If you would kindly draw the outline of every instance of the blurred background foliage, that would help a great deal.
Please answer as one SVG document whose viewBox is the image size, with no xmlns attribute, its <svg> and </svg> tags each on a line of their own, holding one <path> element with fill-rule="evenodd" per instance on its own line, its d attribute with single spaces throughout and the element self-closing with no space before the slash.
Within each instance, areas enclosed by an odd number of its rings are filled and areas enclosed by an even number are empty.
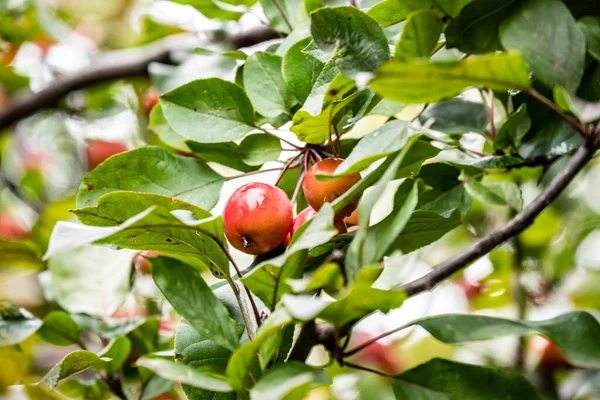
<svg viewBox="0 0 600 400">
<path fill-rule="evenodd" d="M 129 357 L 173 349 L 173 336 L 179 319 L 154 285 L 147 268 L 134 252 L 94 247 L 46 262 L 40 261 L 56 221 L 73 219 L 70 209 L 75 207 L 74 195 L 85 174 L 109 155 L 148 144 L 178 148 L 179 143 L 150 111 L 157 101 L 157 95 L 193 79 L 212 76 L 234 79 L 236 59 L 218 52 L 227 50 L 226 36 L 261 24 L 268 18 L 282 33 L 288 30 L 270 1 L 255 7 L 252 1 L 194 2 L 196 8 L 176 2 L 141 0 L 0 0 L 0 109 L 19 91 L 38 90 L 56 79 L 91 65 L 97 54 L 147 45 L 171 35 L 192 38 L 210 51 L 201 54 L 183 50 L 179 66 L 152 64 L 150 78 L 122 79 L 71 93 L 56 109 L 44 111 L 16 125 L 13 130 L 0 132 L 0 282 L 0 297 L 5 313 L 16 307 L 26 309 L 39 319 L 60 310 L 79 315 L 78 324 L 86 329 L 86 340 L 97 351 L 105 345 L 94 332 L 127 321 L 145 321 L 127 334 L 133 349 Z M 360 334 L 372 337 L 418 317 L 449 312 L 475 312 L 514 318 L 543 319 L 577 308 L 600 312 L 600 192 L 595 185 L 600 180 L 600 164 L 595 160 L 566 192 L 521 235 L 478 261 L 437 290 L 409 299 L 401 309 L 386 315 L 377 314 L 358 324 L 354 340 L 360 341 Z M 511 338 L 456 347 L 442 344 L 415 327 L 385 339 L 357 362 L 395 373 L 437 357 L 502 366 L 514 365 L 519 339 Z M 388 286 L 420 275 L 512 216 L 509 207 L 483 205 L 475 200 L 463 224 L 436 243 L 410 254 L 387 257 L 382 285 Z M 7 386 L 37 382 L 50 368 L 78 345 L 52 346 L 35 335 L 20 344 L 0 347 L 0 398 L 14 398 Z M 547 343 L 529 343 L 523 362 L 527 377 L 542 386 L 555 379 L 564 398 L 589 399 L 600 398 L 600 375 L 594 371 L 579 371 L 561 365 L 544 368 L 540 361 L 546 352 L 556 351 Z M 327 370 L 335 377 L 331 394 L 326 388 L 313 391 L 314 399 L 331 397 L 369 399 L 377 392 L 377 399 L 394 398 L 382 378 L 336 367 Z M 485 178 L 487 182 L 516 182 L 522 190 L 525 204 L 541 191 L 540 183 L 548 182 L 565 164 L 560 156 L 549 169 L 537 167 L 498 171 Z M 87 384 L 68 379 L 58 388 L 66 397 L 95 399 L 110 396 L 104 382 L 94 380 L 91 373 Z M 163 399 L 183 397 L 180 389 L 157 377 L 145 386 L 144 399 Z M 478 151 L 494 152 L 479 134 L 465 134 L 459 143 Z M 307 24 L 307 12 L 296 12 L 292 2 L 283 2 L 297 25 Z M 375 117 L 367 119 L 354 134 L 356 138 L 383 123 Z M 411 120 L 420 110 L 407 106 L 397 118 Z M 436 59 L 454 58 L 451 49 L 436 53 Z M 397 37 L 401 24 L 385 30 L 392 37 Z M 313 354 L 314 363 L 319 365 L 319 354 Z M 502 122 L 501 111 L 495 117 Z M 258 45 L 267 49 L 269 42 Z"/>
</svg>

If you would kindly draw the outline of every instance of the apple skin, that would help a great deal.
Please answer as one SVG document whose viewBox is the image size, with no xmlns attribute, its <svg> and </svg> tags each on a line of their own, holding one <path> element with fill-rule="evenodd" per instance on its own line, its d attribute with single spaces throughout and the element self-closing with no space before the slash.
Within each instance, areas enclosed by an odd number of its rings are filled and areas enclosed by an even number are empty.
<svg viewBox="0 0 600 400">
<path fill-rule="evenodd" d="M 28 237 L 28 232 L 18 221 L 11 213 L 3 210 L 0 214 L 0 237 L 11 239 L 24 239 Z"/>
<path fill-rule="evenodd" d="M 134 258 L 134 265 L 137 271 L 142 274 L 147 275 L 151 274 L 150 262 L 147 259 L 161 255 L 161 253 L 156 251 L 143 251 Z"/>
<path fill-rule="evenodd" d="M 395 375 L 399 373 L 403 370 L 403 363 L 397 356 L 393 345 L 390 345 L 379 342 L 375 342 L 352 356 L 355 361 L 362 365 L 372 367 L 392 375 Z M 352 335 L 351 342 L 353 348 L 374 338 L 376 336 L 363 332 L 357 332 Z"/>
<path fill-rule="evenodd" d="M 352 225 L 357 225 L 359 224 L 358 215 L 358 209 L 355 209 L 350 215 L 344 218 L 344 222 L 347 224 Z"/>
<path fill-rule="evenodd" d="M 298 214 L 294 220 L 292 227 L 290 231 L 286 236 L 283 243 L 287 248 L 292 238 L 298 229 L 314 217 L 318 213 L 310 207 L 307 207 Z M 338 232 L 336 234 L 346 233 L 347 231 L 346 225 L 342 219 L 334 219 L 334 226 Z"/>
<path fill-rule="evenodd" d="M 7 42 L 3 42 L 1 43 L 0 44 L 0 66 L 8 65 L 13 59 L 17 52 L 18 48 L 14 44 Z"/>
<path fill-rule="evenodd" d="M 151 111 L 159 102 L 159 98 L 160 94 L 157 88 L 151 85 L 145 92 L 143 96 L 143 108 L 146 115 L 149 115 Z"/>
<path fill-rule="evenodd" d="M 293 215 L 292 206 L 285 192 L 279 188 L 263 183 L 254 182 L 244 185 L 236 190 L 226 203 L 223 213 L 223 218 L 226 237 L 233 247 L 247 254 L 258 255 L 268 253 L 282 244 L 293 224 Z"/>
<path fill-rule="evenodd" d="M 532 336 L 529 341 L 528 344 L 529 351 L 534 354 L 534 355 L 538 361 L 536 365 L 536 370 L 547 371 L 554 371 L 560 369 L 569 368 L 571 365 L 566 359 L 561 349 L 554 343 L 545 337 L 541 336 Z"/>
<path fill-rule="evenodd" d="M 329 175 L 334 173 L 337 168 L 344 160 L 337 158 L 328 158 L 320 161 L 312 165 L 307 172 L 302 185 L 304 194 L 308 203 L 313 209 L 317 211 L 326 203 L 331 202 L 343 194 L 361 179 L 360 173 L 355 173 L 342 177 L 327 181 L 318 181 L 316 175 Z M 345 207 L 336 215 L 340 217 L 350 216 L 358 204 L 359 196 Z"/>
<path fill-rule="evenodd" d="M 100 164 L 113 155 L 128 151 L 128 148 L 125 143 L 116 141 L 116 142 L 108 141 L 97 139 L 87 141 L 86 152 L 89 170 L 95 169 Z"/>
</svg>

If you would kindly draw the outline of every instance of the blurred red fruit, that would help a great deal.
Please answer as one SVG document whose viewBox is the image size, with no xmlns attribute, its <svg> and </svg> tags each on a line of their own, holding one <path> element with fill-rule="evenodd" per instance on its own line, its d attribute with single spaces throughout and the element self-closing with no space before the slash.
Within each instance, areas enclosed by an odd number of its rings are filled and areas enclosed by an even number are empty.
<svg viewBox="0 0 600 400">
<path fill-rule="evenodd" d="M 358 209 L 355 209 L 350 215 L 344 218 L 344 222 L 347 224 L 354 225 L 358 225 L 359 221 L 358 220 Z"/>
<path fill-rule="evenodd" d="M 393 346 L 384 344 L 378 341 L 371 344 L 352 356 L 352 358 L 362 365 L 368 366 L 393 375 L 400 373 L 403 368 L 401 360 L 396 355 Z M 351 349 L 376 337 L 364 332 L 353 333 L 351 340 Z"/>
<path fill-rule="evenodd" d="M 458 279 L 457 282 L 462 289 L 465 295 L 470 302 L 476 297 L 483 291 L 483 285 L 479 282 L 474 282 L 470 280 L 463 276 Z"/>
<path fill-rule="evenodd" d="M 23 239 L 28 236 L 28 232 L 18 220 L 14 217 L 12 213 L 5 211 L 0 212 L 0 237 L 12 239 Z"/>
<path fill-rule="evenodd" d="M 528 345 L 530 351 L 537 361 L 535 365 L 536 369 L 547 371 L 553 371 L 557 369 L 570 367 L 569 363 L 564 356 L 563 352 L 558 346 L 548 339 L 542 336 L 534 336 L 530 338 Z"/>
<path fill-rule="evenodd" d="M 87 156 L 88 166 L 90 170 L 95 168 L 105 160 L 113 155 L 124 152 L 128 150 L 127 146 L 121 142 L 113 142 L 96 139 L 88 141 L 86 150 Z"/>
<path fill-rule="evenodd" d="M 146 259 L 158 256 L 162 253 L 154 251 L 144 251 L 137 255 L 134 260 L 134 265 L 137 271 L 142 274 L 146 275 L 151 274 L 150 262 Z"/>
<path fill-rule="evenodd" d="M 268 253 L 282 244 L 293 224 L 293 213 L 291 204 L 285 192 L 278 188 L 264 183 L 249 183 L 236 190 L 227 202 L 223 212 L 223 217 L 226 237 L 233 247 L 248 254 L 258 255 Z"/>
<path fill-rule="evenodd" d="M 157 103 L 158 105 L 160 93 L 156 87 L 150 86 L 146 91 L 143 96 L 143 103 L 144 111 L 148 116 L 152 109 Z"/>
</svg>

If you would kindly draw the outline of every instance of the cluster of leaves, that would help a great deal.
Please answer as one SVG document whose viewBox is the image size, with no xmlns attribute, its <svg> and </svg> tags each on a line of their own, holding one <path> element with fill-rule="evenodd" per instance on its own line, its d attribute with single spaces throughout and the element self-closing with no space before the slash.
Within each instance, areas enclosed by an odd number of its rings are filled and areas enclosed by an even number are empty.
<svg viewBox="0 0 600 400">
<path fill-rule="evenodd" d="M 163 296 L 184 319 L 174 338 L 175 357 L 164 352 L 170 345 L 159 340 L 159 321 L 152 318 L 123 322 L 92 319 L 72 301 L 71 315 L 57 310 L 41 321 L 23 311 L 5 307 L 0 322 L 0 346 L 15 345 L 33 334 L 56 346 L 79 345 L 82 349 L 69 354 L 35 386 L 24 387 L 28 391 L 43 391 L 49 399 L 59 381 L 89 368 L 99 371 L 104 381 L 63 385 L 62 394 L 78 396 L 95 391 L 98 399 L 114 388 L 113 378 L 120 375 L 122 395 L 134 397 L 143 381 L 145 399 L 169 389 L 174 381 L 181 382 L 189 399 L 247 397 L 265 399 L 302 398 L 311 390 L 332 383 L 324 369 L 305 365 L 306 344 L 293 332 L 325 325 L 335 333 L 327 346 L 331 360 L 345 366 L 352 351 L 343 348 L 352 326 L 370 314 L 400 308 L 407 295 L 397 288 L 384 290 L 372 287 L 383 271 L 382 258 L 397 252 L 408 253 L 435 242 L 462 222 L 474 199 L 484 204 L 507 207 L 518 213 L 524 205 L 517 183 L 490 175 L 534 164 L 548 165 L 582 145 L 580 128 L 598 119 L 600 51 L 600 11 L 573 1 L 548 0 L 506 1 L 474 0 L 383 0 L 366 9 L 310 2 L 263 0 L 262 5 L 273 29 L 289 35 L 279 44 L 254 53 L 224 52 L 219 55 L 238 60 L 234 83 L 216 77 L 192 81 L 163 94 L 150 116 L 150 128 L 171 148 L 147 146 L 111 157 L 83 179 L 76 198 L 78 223 L 60 222 L 55 226 L 44 258 L 50 263 L 71 260 L 70 274 L 77 270 L 77 253 L 91 245 L 110 245 L 121 249 L 158 251 L 163 255 L 151 260 L 152 276 Z M 312 153 L 341 148 L 345 158 L 335 177 L 362 171 L 363 178 L 345 194 L 325 207 L 296 235 L 289 247 L 257 258 L 253 264 L 239 269 L 228 250 L 221 216 L 209 213 L 217 203 L 226 178 L 206 163 L 216 163 L 248 174 L 279 158 L 283 146 L 276 132 L 289 129 L 303 145 L 296 147 L 297 169 L 287 162 L 279 184 L 292 198 Z M 546 321 L 527 322 L 471 315 L 446 315 L 413 321 L 442 343 L 457 344 L 506 336 L 542 334 L 559 346 L 572 366 L 600 368 L 600 325 L 589 313 L 572 312 Z M 436 359 L 390 378 L 396 398 L 469 399 L 540 399 L 530 382 L 514 371 Z M 360 194 L 358 230 L 335 236 L 334 215 Z M 370 225 L 370 214 L 390 182 L 403 178 L 394 195 L 392 210 L 380 221 Z M 208 2 L 177 0 L 192 5 L 210 18 L 237 19 L 241 14 Z M 3 240 L 0 245 L 26 265 L 38 257 L 26 242 Z M 369 116 L 384 116 L 384 122 L 359 140 L 343 137 Z M 472 131 L 483 137 L 485 156 L 473 158 L 460 139 Z M 108 342 L 100 352 L 87 351 L 81 337 L 85 329 Z M 410 104 L 418 104 L 420 112 L 408 121 L 397 117 Z M 464 156 L 448 162 L 437 155 L 451 149 Z M 220 281 L 211 287 L 200 274 L 206 268 Z M 302 195 L 294 200 L 299 211 L 306 206 Z M 226 1 L 227 5 L 252 6 L 252 2 Z M 331 260 L 333 250 L 341 250 L 345 257 Z M 195 156 L 177 155 L 175 149 Z"/>
</svg>

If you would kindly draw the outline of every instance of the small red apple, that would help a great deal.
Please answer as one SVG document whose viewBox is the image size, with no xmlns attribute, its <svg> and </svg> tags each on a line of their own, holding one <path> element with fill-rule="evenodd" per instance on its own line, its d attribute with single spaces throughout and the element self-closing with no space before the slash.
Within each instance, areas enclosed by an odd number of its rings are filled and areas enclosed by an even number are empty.
<svg viewBox="0 0 600 400">
<path fill-rule="evenodd" d="M 310 207 L 307 207 L 297 215 L 293 222 L 292 228 L 284 240 L 284 245 L 287 247 L 291 241 L 292 238 L 298 229 L 314 217 L 318 213 Z M 337 230 L 337 234 L 346 233 L 347 231 L 346 225 L 342 219 L 334 219 L 334 226 Z"/>
<path fill-rule="evenodd" d="M 393 375 L 400 373 L 402 371 L 403 367 L 401 360 L 396 356 L 393 346 L 384 344 L 378 341 L 376 341 L 352 356 L 358 363 L 363 364 Z M 351 340 L 352 347 L 355 347 L 376 337 L 364 332 L 353 333 Z"/>
<path fill-rule="evenodd" d="M 86 149 L 88 166 L 91 171 L 108 158 L 116 154 L 124 152 L 128 150 L 128 148 L 123 142 L 114 142 L 96 139 L 94 140 L 88 140 Z"/>
<path fill-rule="evenodd" d="M 342 177 L 326 181 L 317 180 L 316 175 L 324 175 L 333 174 L 337 168 L 344 160 L 337 158 L 328 158 L 320 161 L 311 166 L 307 172 L 303 182 L 303 191 L 307 201 L 310 206 L 317 211 L 326 203 L 331 202 L 343 194 L 361 179 L 360 173 L 355 173 Z M 348 216 L 353 212 L 357 205 L 358 201 L 358 197 L 340 211 L 337 215 L 343 217 Z"/>
<path fill-rule="evenodd" d="M 282 244 L 293 224 L 293 215 L 292 206 L 285 192 L 277 187 L 262 183 L 249 183 L 237 189 L 226 203 L 223 213 L 223 218 L 226 237 L 233 247 L 248 254 L 258 255 L 268 253 Z"/>
<path fill-rule="evenodd" d="M 12 239 L 23 239 L 28 236 L 28 232 L 18 220 L 14 217 L 12 213 L 3 210 L 0 214 L 0 237 Z"/>
</svg>

